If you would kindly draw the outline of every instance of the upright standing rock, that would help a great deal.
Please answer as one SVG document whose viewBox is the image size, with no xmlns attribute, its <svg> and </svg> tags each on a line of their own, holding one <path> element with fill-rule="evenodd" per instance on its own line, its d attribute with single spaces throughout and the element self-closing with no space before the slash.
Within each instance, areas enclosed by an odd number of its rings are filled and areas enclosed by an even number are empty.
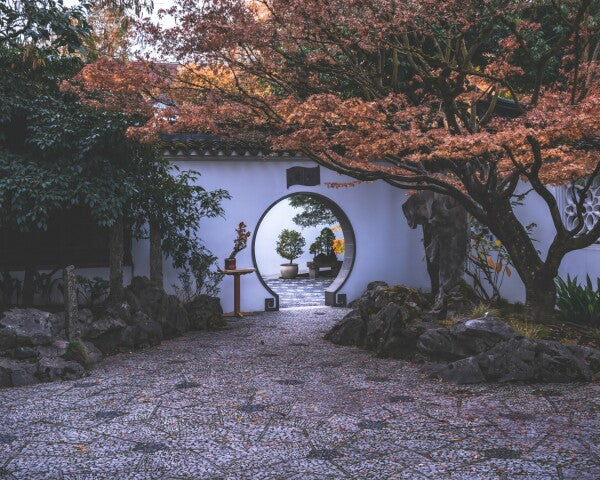
<svg viewBox="0 0 600 480">
<path fill-rule="evenodd" d="M 65 324 L 66 334 L 69 340 L 79 339 L 80 333 L 77 326 L 78 316 L 78 308 L 76 284 L 75 267 L 72 265 L 66 267 L 63 271 L 64 296 L 65 308 L 65 316 L 66 320 Z"/>
<path fill-rule="evenodd" d="M 410 228 L 415 229 L 420 224 L 423 229 L 425 253 L 432 292 L 435 296 L 435 302 L 431 312 L 440 318 L 446 317 L 447 295 L 460 281 L 464 274 L 469 239 L 468 234 L 468 216 L 464 208 L 454 199 L 446 195 L 427 191 L 423 191 L 412 195 L 403 205 L 403 212 L 409 224 Z"/>
</svg>

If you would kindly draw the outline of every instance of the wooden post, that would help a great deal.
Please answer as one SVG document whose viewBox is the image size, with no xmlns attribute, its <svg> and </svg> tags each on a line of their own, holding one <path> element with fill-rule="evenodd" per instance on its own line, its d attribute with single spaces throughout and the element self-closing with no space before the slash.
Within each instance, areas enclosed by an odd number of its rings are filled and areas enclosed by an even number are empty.
<svg viewBox="0 0 600 480">
<path fill-rule="evenodd" d="M 76 282 L 75 271 L 75 266 L 69 265 L 63 271 L 63 290 L 64 294 L 65 316 L 66 323 L 65 327 L 68 340 L 74 340 L 78 339 L 80 335 L 77 324 L 78 320 L 78 308 Z"/>
<path fill-rule="evenodd" d="M 240 279 L 241 275 L 239 273 L 235 273 L 237 274 L 234 274 L 234 312 L 236 316 L 240 317 L 242 316 L 240 310 Z"/>
</svg>

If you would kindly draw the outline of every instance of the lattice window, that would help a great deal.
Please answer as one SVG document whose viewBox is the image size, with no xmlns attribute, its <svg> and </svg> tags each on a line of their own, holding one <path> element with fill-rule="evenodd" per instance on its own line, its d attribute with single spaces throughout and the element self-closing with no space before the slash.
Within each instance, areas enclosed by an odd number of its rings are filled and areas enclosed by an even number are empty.
<svg viewBox="0 0 600 480">
<path fill-rule="evenodd" d="M 594 179 L 591 187 L 585 197 L 583 204 L 583 227 L 581 233 L 589 232 L 600 219 L 600 176 Z M 565 187 L 562 192 L 564 221 L 567 228 L 572 229 L 579 225 L 579 219 L 577 215 L 577 203 L 581 197 L 580 193 L 584 187 L 583 182 L 578 182 L 569 187 Z M 599 239 L 596 243 L 600 243 Z"/>
</svg>

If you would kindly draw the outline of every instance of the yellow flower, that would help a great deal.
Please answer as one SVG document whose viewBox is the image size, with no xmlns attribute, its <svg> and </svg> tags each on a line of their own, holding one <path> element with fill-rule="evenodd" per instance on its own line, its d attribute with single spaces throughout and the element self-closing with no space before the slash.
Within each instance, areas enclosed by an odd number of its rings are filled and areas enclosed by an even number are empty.
<svg viewBox="0 0 600 480">
<path fill-rule="evenodd" d="M 333 242 L 333 249 L 335 254 L 342 254 L 345 250 L 345 241 L 342 237 L 342 239 L 334 239 Z"/>
</svg>

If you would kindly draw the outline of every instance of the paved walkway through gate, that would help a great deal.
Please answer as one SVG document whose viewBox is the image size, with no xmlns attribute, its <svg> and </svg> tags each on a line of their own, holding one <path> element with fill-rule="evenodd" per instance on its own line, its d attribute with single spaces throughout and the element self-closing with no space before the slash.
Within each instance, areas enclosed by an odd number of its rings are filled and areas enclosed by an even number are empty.
<svg viewBox="0 0 600 480">
<path fill-rule="evenodd" d="M 300 276 L 293 279 L 283 279 L 278 276 L 265 277 L 265 281 L 273 291 L 279 295 L 281 308 L 297 307 L 302 306 L 321 306 L 325 304 L 325 290 L 335 279 L 335 277 L 318 277 L 312 280 L 306 276 Z"/>
<path fill-rule="evenodd" d="M 347 310 L 322 307 L 284 310 L 232 321 L 228 330 L 191 333 L 145 351 L 108 357 L 87 379 L 0 390 L 0 479 L 121 479 L 253 479 L 317 480 L 332 479 L 453 479 L 590 480 L 600 478 L 600 385 L 490 385 L 461 387 L 421 378 L 417 365 L 404 361 L 375 358 L 371 353 L 356 348 L 333 346 L 321 337 Z"/>
</svg>

